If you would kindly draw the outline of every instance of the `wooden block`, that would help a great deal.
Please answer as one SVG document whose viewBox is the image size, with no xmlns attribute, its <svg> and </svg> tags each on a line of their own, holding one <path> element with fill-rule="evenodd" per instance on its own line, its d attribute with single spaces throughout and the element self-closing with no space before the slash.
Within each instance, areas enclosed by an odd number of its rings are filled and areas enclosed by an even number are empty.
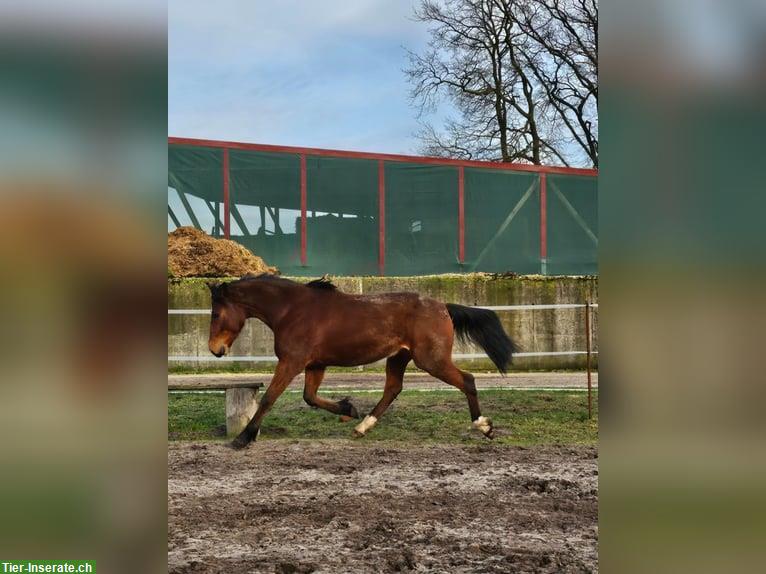
<svg viewBox="0 0 766 574">
<path fill-rule="evenodd" d="M 239 434 L 245 427 L 255 413 L 258 407 L 258 388 L 227 388 L 225 392 L 226 412 L 226 420 L 227 436 L 233 437 Z"/>
</svg>

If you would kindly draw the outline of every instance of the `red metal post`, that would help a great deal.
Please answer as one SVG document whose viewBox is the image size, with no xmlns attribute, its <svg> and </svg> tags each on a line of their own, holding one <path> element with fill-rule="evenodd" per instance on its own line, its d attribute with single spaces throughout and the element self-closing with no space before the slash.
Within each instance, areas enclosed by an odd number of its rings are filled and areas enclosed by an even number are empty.
<svg viewBox="0 0 766 574">
<path fill-rule="evenodd" d="M 229 182 L 230 178 L 229 167 L 229 150 L 225 147 L 223 150 L 223 165 L 222 169 L 223 185 L 224 222 L 224 235 L 226 239 L 230 239 L 230 205 Z"/>
<path fill-rule="evenodd" d="M 378 197 L 379 219 L 379 251 L 378 255 L 379 275 L 382 276 L 385 274 L 385 171 L 384 162 L 382 159 L 378 161 Z"/>
<path fill-rule="evenodd" d="M 590 420 L 592 417 L 592 393 L 591 370 L 591 339 L 590 316 L 590 306 L 589 301 L 586 301 L 585 308 L 585 325 L 586 347 L 586 365 L 587 375 L 588 397 L 588 416 Z"/>
<path fill-rule="evenodd" d="M 464 199 L 464 167 L 460 166 L 458 169 L 458 228 L 459 250 L 459 262 L 462 264 L 465 260 L 465 222 Z"/>
<path fill-rule="evenodd" d="M 547 273 L 547 177 L 546 173 L 540 173 L 540 179 L 539 183 L 540 187 L 540 249 L 541 271 L 542 275 Z"/>
<path fill-rule="evenodd" d="M 300 196 L 301 218 L 301 236 L 300 257 L 302 266 L 306 266 L 307 262 L 307 179 L 306 154 L 300 154 Z"/>
</svg>

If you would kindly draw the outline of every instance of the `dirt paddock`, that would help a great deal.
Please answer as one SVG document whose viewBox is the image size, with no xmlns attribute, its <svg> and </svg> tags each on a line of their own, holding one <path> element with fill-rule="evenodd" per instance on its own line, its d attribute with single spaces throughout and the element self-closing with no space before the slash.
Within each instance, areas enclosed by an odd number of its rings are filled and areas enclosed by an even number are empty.
<svg viewBox="0 0 766 574">
<path fill-rule="evenodd" d="M 301 441 L 273 440 L 257 442 L 244 452 L 231 451 L 221 443 L 171 442 L 168 455 L 168 567 L 174 573 L 221 572 L 331 573 L 356 572 L 597 572 L 598 467 L 597 450 L 592 447 L 515 447 L 492 444 L 461 446 L 437 445 L 419 446 L 351 441 Z"/>
</svg>

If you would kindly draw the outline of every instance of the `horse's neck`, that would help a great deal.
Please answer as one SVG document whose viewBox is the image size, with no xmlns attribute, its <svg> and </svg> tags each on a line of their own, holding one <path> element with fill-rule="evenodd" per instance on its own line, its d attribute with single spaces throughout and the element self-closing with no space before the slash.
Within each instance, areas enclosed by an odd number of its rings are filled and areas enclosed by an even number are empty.
<svg viewBox="0 0 766 574">
<path fill-rule="evenodd" d="M 260 284 L 254 283 L 241 291 L 237 297 L 236 302 L 244 308 L 248 317 L 257 318 L 273 329 L 275 324 L 287 311 L 293 299 L 293 286 L 289 284 Z"/>
</svg>

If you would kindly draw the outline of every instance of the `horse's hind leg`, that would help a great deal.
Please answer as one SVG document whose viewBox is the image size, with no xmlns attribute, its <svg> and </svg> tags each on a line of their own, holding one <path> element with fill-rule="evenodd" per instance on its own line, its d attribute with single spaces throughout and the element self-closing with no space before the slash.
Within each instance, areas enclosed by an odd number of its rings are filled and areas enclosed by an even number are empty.
<svg viewBox="0 0 766 574">
<path fill-rule="evenodd" d="M 416 364 L 433 376 L 460 390 L 466 396 L 473 427 L 482 432 L 486 437 L 491 439 L 495 437 L 494 428 L 492 422 L 489 418 L 481 415 L 477 392 L 475 384 L 474 376 L 470 373 L 461 370 L 453 364 L 450 358 L 435 364 L 419 364 L 416 358 Z"/>
<path fill-rule="evenodd" d="M 305 371 L 305 383 L 303 397 L 305 402 L 311 406 L 316 408 L 320 408 L 338 415 L 354 418 L 359 418 L 357 411 L 347 397 L 337 402 L 319 397 L 317 393 L 323 379 L 326 370 L 322 367 L 320 368 L 307 368 Z"/>
<path fill-rule="evenodd" d="M 387 359 L 386 366 L 386 379 L 383 396 L 371 412 L 355 429 L 354 434 L 358 437 L 364 436 L 366 432 L 374 426 L 382 415 L 398 395 L 402 389 L 403 376 L 407 365 L 412 358 L 408 350 L 402 349 L 399 353 Z"/>
</svg>

